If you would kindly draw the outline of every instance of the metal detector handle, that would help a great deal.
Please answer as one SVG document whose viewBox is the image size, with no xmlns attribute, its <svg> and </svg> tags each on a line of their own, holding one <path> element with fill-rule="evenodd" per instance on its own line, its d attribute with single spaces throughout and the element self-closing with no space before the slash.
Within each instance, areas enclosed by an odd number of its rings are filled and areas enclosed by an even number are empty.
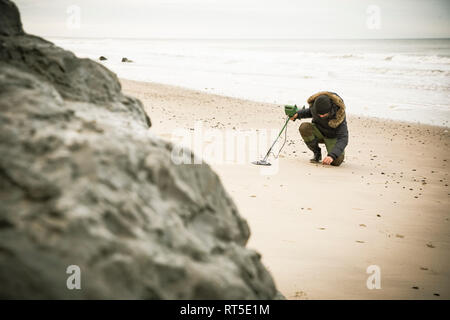
<svg viewBox="0 0 450 320">
<path fill-rule="evenodd" d="M 280 131 L 277 137 L 270 148 L 269 149 L 266 155 L 263 160 L 264 161 L 266 161 L 272 149 L 276 143 L 278 139 L 281 135 L 282 133 L 285 129 L 290 119 L 289 115 L 288 117 L 287 115 L 286 121 L 284 125 Z"/>
</svg>

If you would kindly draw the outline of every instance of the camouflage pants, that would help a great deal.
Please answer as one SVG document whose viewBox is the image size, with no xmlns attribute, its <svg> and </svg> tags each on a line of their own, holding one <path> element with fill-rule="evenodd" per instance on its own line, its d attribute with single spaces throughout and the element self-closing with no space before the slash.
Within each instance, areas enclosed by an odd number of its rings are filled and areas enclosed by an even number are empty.
<svg viewBox="0 0 450 320">
<path fill-rule="evenodd" d="M 314 123 L 305 122 L 300 125 L 299 130 L 302 137 L 305 143 L 310 143 L 317 139 L 318 143 L 322 143 L 325 144 L 328 153 L 331 152 L 337 141 L 337 138 L 328 138 L 324 137 Z M 344 151 L 340 156 L 330 164 L 334 166 L 339 166 L 343 162 L 345 155 Z"/>
</svg>

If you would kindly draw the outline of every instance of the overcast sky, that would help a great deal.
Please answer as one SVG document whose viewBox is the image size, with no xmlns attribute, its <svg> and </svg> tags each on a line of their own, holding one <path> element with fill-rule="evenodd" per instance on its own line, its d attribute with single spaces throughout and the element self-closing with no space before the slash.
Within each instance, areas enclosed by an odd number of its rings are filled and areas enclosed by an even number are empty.
<svg viewBox="0 0 450 320">
<path fill-rule="evenodd" d="M 16 0 L 26 32 L 43 36 L 84 37 L 170 38 L 450 38 L 450 0 L 266 0 L 52 0 Z"/>
</svg>

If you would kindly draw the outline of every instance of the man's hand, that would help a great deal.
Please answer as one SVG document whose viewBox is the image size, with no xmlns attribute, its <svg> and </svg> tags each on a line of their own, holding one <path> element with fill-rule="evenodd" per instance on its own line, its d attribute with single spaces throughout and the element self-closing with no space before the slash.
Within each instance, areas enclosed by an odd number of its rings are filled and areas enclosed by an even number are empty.
<svg viewBox="0 0 450 320">
<path fill-rule="evenodd" d="M 295 114 L 295 115 L 290 118 L 290 120 L 295 121 L 297 119 L 298 115 L 298 113 Z"/>
<path fill-rule="evenodd" d="M 330 165 L 334 160 L 332 157 L 328 156 L 324 158 L 322 163 L 325 165 Z"/>
</svg>

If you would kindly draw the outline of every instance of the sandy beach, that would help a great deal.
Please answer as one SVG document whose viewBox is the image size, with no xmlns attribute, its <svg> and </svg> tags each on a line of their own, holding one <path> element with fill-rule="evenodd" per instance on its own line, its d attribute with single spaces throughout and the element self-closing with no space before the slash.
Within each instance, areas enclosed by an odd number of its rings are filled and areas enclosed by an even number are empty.
<svg viewBox="0 0 450 320">
<path fill-rule="evenodd" d="M 279 171 L 272 175 L 261 175 L 258 167 L 251 164 L 230 164 L 210 163 L 251 228 L 251 237 L 247 246 L 261 253 L 263 262 L 272 274 L 279 289 L 288 299 L 450 299 L 450 190 L 449 186 L 450 134 L 446 128 L 354 116 L 347 116 L 350 138 L 345 161 L 340 168 L 314 164 L 308 162 L 312 154 L 305 146 L 298 132 L 299 121 L 289 123 L 286 144 L 279 159 Z M 179 87 L 120 79 L 124 92 L 141 100 L 152 121 L 151 132 L 170 140 L 175 129 L 193 130 L 197 121 L 201 121 L 203 128 L 213 128 L 221 130 L 280 129 L 283 124 L 284 114 L 281 107 L 271 104 L 248 101 L 190 90 Z M 366 269 L 370 266 L 378 266 L 380 271 L 381 288 L 369 290 L 366 283 L 369 276 Z"/>
</svg>

